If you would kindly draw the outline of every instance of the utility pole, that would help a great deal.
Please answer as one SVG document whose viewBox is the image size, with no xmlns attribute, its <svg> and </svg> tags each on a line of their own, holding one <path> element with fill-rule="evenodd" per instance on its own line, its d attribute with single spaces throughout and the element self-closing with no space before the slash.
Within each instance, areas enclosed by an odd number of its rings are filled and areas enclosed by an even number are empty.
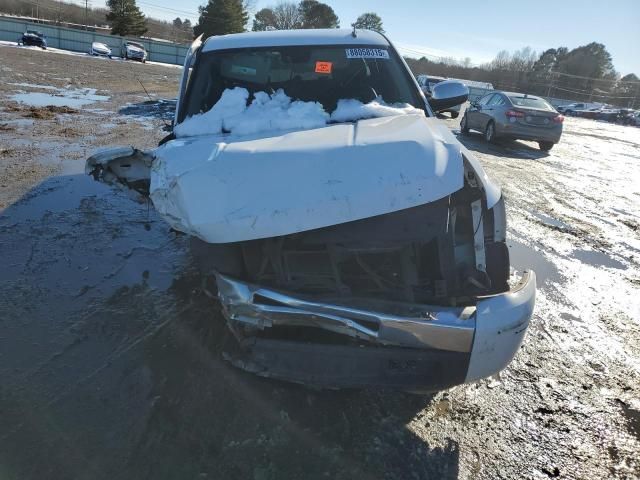
<svg viewBox="0 0 640 480">
<path fill-rule="evenodd" d="M 551 74 L 551 76 L 549 85 L 547 93 L 547 99 L 551 98 L 551 90 L 553 86 L 554 78 L 553 73 L 555 72 L 550 72 Z"/>
<path fill-rule="evenodd" d="M 85 26 L 85 30 L 88 30 L 87 26 L 88 20 L 88 0 L 85 0 L 85 23 L 84 21 Z"/>
</svg>

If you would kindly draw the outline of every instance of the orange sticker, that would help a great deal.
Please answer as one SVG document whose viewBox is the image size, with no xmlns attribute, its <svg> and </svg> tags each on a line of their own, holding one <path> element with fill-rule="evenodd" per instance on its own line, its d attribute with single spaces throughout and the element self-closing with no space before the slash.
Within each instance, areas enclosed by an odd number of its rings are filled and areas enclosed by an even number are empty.
<svg viewBox="0 0 640 480">
<path fill-rule="evenodd" d="M 316 64 L 315 69 L 315 73 L 328 74 L 330 74 L 332 70 L 332 62 L 321 61 L 317 61 Z"/>
</svg>

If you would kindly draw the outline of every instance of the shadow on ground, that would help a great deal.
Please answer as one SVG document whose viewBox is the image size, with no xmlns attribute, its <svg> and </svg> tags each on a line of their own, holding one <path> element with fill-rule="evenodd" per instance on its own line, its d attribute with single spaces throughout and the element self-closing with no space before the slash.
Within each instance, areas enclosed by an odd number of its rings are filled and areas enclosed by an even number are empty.
<svg viewBox="0 0 640 480">
<path fill-rule="evenodd" d="M 129 104 L 119 109 L 118 113 L 122 115 L 157 118 L 167 121 L 173 120 L 176 107 L 176 99 L 159 99 L 155 100 L 150 100 L 138 103 Z"/>
<path fill-rule="evenodd" d="M 481 153 L 499 157 L 518 159 L 540 159 L 548 157 L 551 153 L 540 150 L 534 142 L 530 144 L 519 140 L 499 139 L 495 144 L 490 144 L 485 141 L 482 134 L 474 132 L 470 132 L 467 134 L 463 134 L 458 130 L 452 132 L 457 138 L 467 149 Z"/>
<path fill-rule="evenodd" d="M 406 426 L 433 402 L 431 397 L 376 391 L 316 391 L 257 378 L 228 366 L 221 358 L 221 350 L 230 339 L 216 304 L 201 291 L 201 277 L 192 259 L 187 238 L 170 232 L 168 227 L 145 203 L 140 204 L 82 176 L 54 177 L 35 188 L 0 215 L 1 269 L 0 276 L 0 317 L 2 325 L 0 375 L 4 382 L 0 397 L 0 470 L 4 479 L 57 478 L 125 479 L 134 478 L 189 478 L 252 479 L 458 478 L 459 449 L 454 441 L 436 447 L 428 445 Z"/>
</svg>

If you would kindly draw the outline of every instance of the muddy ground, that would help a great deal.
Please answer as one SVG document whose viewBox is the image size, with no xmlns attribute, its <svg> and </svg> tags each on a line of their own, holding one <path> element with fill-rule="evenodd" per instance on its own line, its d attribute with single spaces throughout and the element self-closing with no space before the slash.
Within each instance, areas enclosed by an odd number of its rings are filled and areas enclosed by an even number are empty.
<svg viewBox="0 0 640 480">
<path fill-rule="evenodd" d="M 458 136 L 479 157 L 491 176 L 503 185 L 508 204 L 510 246 L 514 270 L 532 267 L 538 274 L 539 290 L 535 315 L 523 346 L 511 366 L 497 377 L 426 396 L 374 391 L 320 392 L 259 379 L 229 367 L 220 356 L 227 334 L 216 304 L 203 293 L 186 236 L 176 234 L 147 207 L 84 176 L 84 158 L 96 148 L 107 145 L 153 146 L 165 133 L 138 78 L 155 100 L 175 96 L 179 69 L 89 58 L 0 46 L 0 477 L 4 479 L 140 479 L 353 479 L 640 478 L 640 191 L 637 177 L 640 158 L 640 129 L 567 118 L 562 142 L 547 155 L 526 141 L 487 146 L 479 135 Z M 30 107 L 15 100 L 43 100 L 73 106 Z M 456 131 L 458 121 L 445 120 Z"/>
</svg>

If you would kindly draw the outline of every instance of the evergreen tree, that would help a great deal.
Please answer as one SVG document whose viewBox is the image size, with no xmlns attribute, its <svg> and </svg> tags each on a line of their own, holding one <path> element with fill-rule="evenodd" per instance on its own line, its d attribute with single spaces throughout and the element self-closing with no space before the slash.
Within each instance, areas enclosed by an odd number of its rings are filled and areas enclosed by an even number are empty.
<svg viewBox="0 0 640 480">
<path fill-rule="evenodd" d="M 302 0 L 299 5 L 299 11 L 302 18 L 302 28 L 307 29 L 335 28 L 339 28 L 339 19 L 332 8 L 328 5 L 315 0 Z"/>
<path fill-rule="evenodd" d="M 380 33 L 384 33 L 383 25 L 382 20 L 380 16 L 373 12 L 364 13 L 358 17 L 354 25 L 355 28 L 375 31 Z"/>
<path fill-rule="evenodd" d="M 135 0 L 107 0 L 107 6 L 109 10 L 106 16 L 107 21 L 111 22 L 111 33 L 115 35 L 125 36 L 126 35 L 141 36 L 147 31 L 146 20 L 144 15 L 136 4 Z"/>
<path fill-rule="evenodd" d="M 242 0 L 209 0 L 208 4 L 199 8 L 200 16 L 198 21 L 193 30 L 196 37 L 203 33 L 204 38 L 214 35 L 220 35 L 243 32 L 248 21 L 249 15 Z"/>
</svg>

